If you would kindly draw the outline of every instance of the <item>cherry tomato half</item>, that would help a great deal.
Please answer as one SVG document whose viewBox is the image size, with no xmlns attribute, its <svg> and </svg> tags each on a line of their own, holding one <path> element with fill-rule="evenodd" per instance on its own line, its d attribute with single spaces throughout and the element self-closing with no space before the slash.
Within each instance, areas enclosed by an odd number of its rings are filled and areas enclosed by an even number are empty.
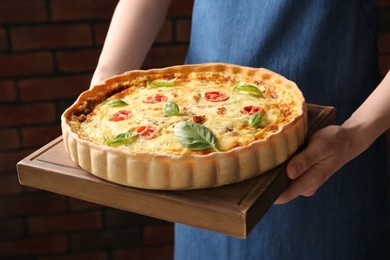
<svg viewBox="0 0 390 260">
<path fill-rule="evenodd" d="M 251 115 L 256 113 L 259 112 L 263 115 L 265 114 L 265 110 L 263 108 L 254 106 L 247 106 L 243 107 L 240 111 L 242 114 L 247 115 Z"/>
<path fill-rule="evenodd" d="M 156 128 L 153 126 L 141 126 L 137 128 L 136 131 L 139 135 L 147 139 L 152 139 L 156 137 L 157 135 L 157 128 Z"/>
<path fill-rule="evenodd" d="M 168 101 L 168 97 L 162 94 L 156 94 L 152 96 L 148 96 L 143 102 L 145 103 L 152 104 L 159 102 L 166 102 Z"/>
<path fill-rule="evenodd" d="M 133 114 L 129 111 L 125 110 L 121 110 L 113 114 L 112 119 L 114 121 L 122 121 L 127 119 L 131 117 L 132 115 Z"/>
<path fill-rule="evenodd" d="M 225 101 L 229 99 L 229 95 L 226 94 L 226 93 L 218 91 L 210 91 L 205 93 L 205 98 L 207 101 L 214 102 L 220 102 Z"/>
</svg>

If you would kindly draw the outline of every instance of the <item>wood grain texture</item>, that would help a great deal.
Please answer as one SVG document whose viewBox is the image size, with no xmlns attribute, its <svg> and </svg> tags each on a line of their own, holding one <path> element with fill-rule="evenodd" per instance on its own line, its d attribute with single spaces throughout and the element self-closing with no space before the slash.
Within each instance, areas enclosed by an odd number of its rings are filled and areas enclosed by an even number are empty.
<svg viewBox="0 0 390 260">
<path fill-rule="evenodd" d="M 139 189 L 118 185 L 98 178 L 81 169 L 71 161 L 63 146 L 62 137 L 59 137 L 25 158 L 17 164 L 19 182 L 24 185 L 112 207 L 169 221 L 181 223 L 245 239 L 249 233 L 271 206 L 276 199 L 290 182 L 285 172 L 287 162 L 264 174 L 246 181 L 217 188 L 183 191 L 164 191 Z M 307 139 L 311 136 L 314 131 L 335 122 L 335 108 L 308 104 L 309 129 Z"/>
</svg>

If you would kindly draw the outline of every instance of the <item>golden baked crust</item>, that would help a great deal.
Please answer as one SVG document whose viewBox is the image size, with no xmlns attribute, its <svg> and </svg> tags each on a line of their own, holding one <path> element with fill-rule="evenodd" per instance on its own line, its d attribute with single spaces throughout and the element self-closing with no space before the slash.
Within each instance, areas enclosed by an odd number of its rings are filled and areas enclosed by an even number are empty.
<svg viewBox="0 0 390 260">
<path fill-rule="evenodd" d="M 279 165 L 292 155 L 303 142 L 307 129 L 306 105 L 303 95 L 293 82 L 269 70 L 219 63 L 174 66 L 161 69 L 131 71 L 108 79 L 102 84 L 82 93 L 74 104 L 63 113 L 62 120 L 62 127 L 65 146 L 73 161 L 92 174 L 110 181 L 129 186 L 151 189 L 193 189 L 219 186 L 241 181 L 261 174 Z"/>
</svg>

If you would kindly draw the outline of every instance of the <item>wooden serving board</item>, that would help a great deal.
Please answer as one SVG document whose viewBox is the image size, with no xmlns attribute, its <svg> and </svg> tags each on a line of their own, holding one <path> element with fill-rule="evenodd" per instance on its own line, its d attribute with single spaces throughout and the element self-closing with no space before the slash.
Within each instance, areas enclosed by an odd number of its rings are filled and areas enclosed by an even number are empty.
<svg viewBox="0 0 390 260">
<path fill-rule="evenodd" d="M 241 238 L 246 238 L 250 231 L 261 219 L 276 199 L 288 185 L 290 181 L 285 173 L 286 163 L 262 175 L 240 183 L 228 185 L 222 187 L 198 190 L 184 191 L 165 191 L 147 190 L 123 186 L 103 180 L 83 170 L 73 163 L 64 149 L 62 137 L 59 137 L 22 160 L 17 165 L 18 174 L 20 183 L 24 185 L 124 210 L 172 222 L 181 223 Z M 308 138 L 316 130 L 335 122 L 335 108 L 308 104 L 308 119 L 309 127 Z"/>
</svg>

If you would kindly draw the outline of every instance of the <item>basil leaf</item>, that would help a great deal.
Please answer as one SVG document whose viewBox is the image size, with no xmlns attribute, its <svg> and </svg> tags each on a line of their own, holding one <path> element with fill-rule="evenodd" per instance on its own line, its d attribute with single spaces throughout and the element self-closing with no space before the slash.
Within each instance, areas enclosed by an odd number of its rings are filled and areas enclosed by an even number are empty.
<svg viewBox="0 0 390 260">
<path fill-rule="evenodd" d="M 179 121 L 174 127 L 174 132 L 177 139 L 183 146 L 189 149 L 198 151 L 199 150 L 211 149 L 214 151 L 219 151 L 215 146 L 217 140 L 210 130 L 202 125 L 197 123 L 184 121 Z"/>
<path fill-rule="evenodd" d="M 240 82 L 237 82 L 234 86 L 232 90 L 232 93 L 236 90 L 242 91 L 251 94 L 258 96 L 262 98 L 264 98 L 264 96 L 260 89 L 257 87 L 253 85 L 243 85 L 239 86 L 238 83 Z"/>
<path fill-rule="evenodd" d="M 234 93 L 234 92 L 238 86 L 240 82 L 241 81 L 236 81 L 236 82 L 233 87 L 232 89 L 232 93 Z"/>
<path fill-rule="evenodd" d="M 173 78 L 175 79 L 172 79 L 168 81 L 151 81 L 153 82 L 147 81 L 147 86 L 148 88 L 157 87 L 172 87 L 177 78 Z"/>
<path fill-rule="evenodd" d="M 262 113 L 258 112 L 256 113 L 251 115 L 248 121 L 249 123 L 252 127 L 256 127 L 256 128 L 260 126 L 262 122 L 262 117 L 263 119 Z"/>
<path fill-rule="evenodd" d="M 129 144 L 135 141 L 138 134 L 135 132 L 126 132 L 128 133 L 123 133 L 116 136 L 112 138 L 104 138 L 104 142 L 106 145 L 113 146 L 117 146 L 122 145 Z"/>
<path fill-rule="evenodd" d="M 124 101 L 119 99 L 114 99 L 116 100 L 112 100 L 108 102 L 107 103 L 108 106 L 115 107 L 127 106 L 129 104 Z"/>
<path fill-rule="evenodd" d="M 178 105 L 174 102 L 172 101 L 168 101 L 168 102 L 164 104 L 163 109 L 163 113 L 167 116 L 174 116 L 178 114 L 179 114 L 180 109 Z"/>
</svg>

